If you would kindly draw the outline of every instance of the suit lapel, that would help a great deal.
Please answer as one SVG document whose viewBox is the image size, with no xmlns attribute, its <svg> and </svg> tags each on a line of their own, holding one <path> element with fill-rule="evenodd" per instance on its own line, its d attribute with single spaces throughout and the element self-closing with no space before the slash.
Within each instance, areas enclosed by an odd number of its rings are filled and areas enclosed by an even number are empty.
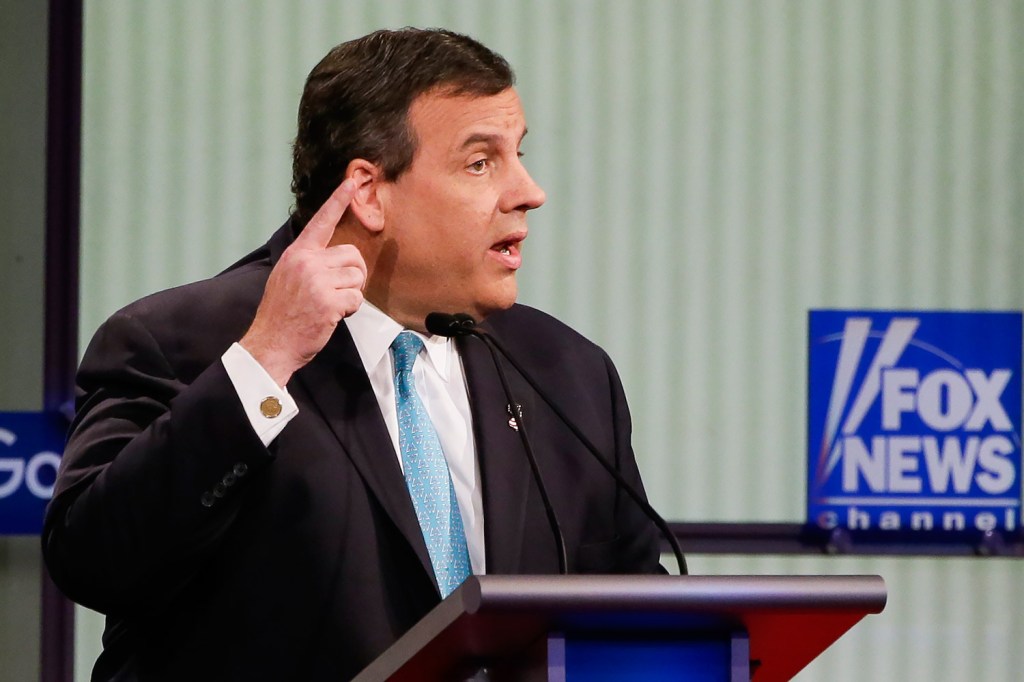
<svg viewBox="0 0 1024 682">
<path fill-rule="evenodd" d="M 388 432 L 371 386 L 347 327 L 340 323 L 329 343 L 308 365 L 296 374 L 297 380 L 330 428 L 371 492 L 411 546 L 428 576 L 436 584 L 426 545 Z M 487 571 L 495 574 L 522 573 L 524 533 L 532 489 L 530 469 L 518 432 L 509 426 L 508 402 L 488 351 L 480 340 L 463 338 L 457 341 L 467 379 L 483 493 Z M 529 419 L 532 407 L 530 390 L 512 369 L 505 366 L 515 396 L 523 405 L 525 418 Z"/>
<path fill-rule="evenodd" d="M 346 325 L 339 324 L 329 343 L 308 365 L 295 375 L 329 426 L 372 493 L 412 547 L 426 572 L 436 584 L 427 549 L 398 461 L 397 456 L 374 393 Z"/>
<path fill-rule="evenodd" d="M 480 467 L 483 495 L 487 573 L 521 573 L 522 548 L 531 476 L 527 459 L 517 432 L 509 426 L 508 402 L 488 350 L 478 338 L 461 338 L 458 342 L 468 385 L 476 442 L 477 459 Z M 522 387 L 517 388 L 516 374 L 506 369 L 515 396 L 522 403 L 526 394 Z M 523 411 L 529 415 L 528 404 Z"/>
</svg>

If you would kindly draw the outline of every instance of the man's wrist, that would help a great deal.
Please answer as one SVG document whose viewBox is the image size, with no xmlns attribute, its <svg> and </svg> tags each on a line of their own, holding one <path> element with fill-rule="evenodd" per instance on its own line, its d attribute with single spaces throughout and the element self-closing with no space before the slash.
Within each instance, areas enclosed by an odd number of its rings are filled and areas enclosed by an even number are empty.
<svg viewBox="0 0 1024 682">
<path fill-rule="evenodd" d="M 275 380 L 257 360 L 241 344 L 235 343 L 223 355 L 221 359 L 229 378 L 234 386 L 246 414 L 254 430 L 265 445 L 269 445 L 298 412 L 298 407 L 286 389 L 277 384 Z"/>
<path fill-rule="evenodd" d="M 276 350 L 260 342 L 258 338 L 252 338 L 248 333 L 238 343 L 264 370 L 280 387 L 284 388 L 294 373 L 299 367 L 294 361 L 289 359 L 286 354 Z"/>
</svg>

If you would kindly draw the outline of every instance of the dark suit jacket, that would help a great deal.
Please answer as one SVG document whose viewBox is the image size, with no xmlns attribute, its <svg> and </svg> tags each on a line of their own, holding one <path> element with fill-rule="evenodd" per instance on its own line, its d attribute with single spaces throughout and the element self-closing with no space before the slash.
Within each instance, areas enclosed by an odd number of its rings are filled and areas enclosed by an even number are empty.
<svg viewBox="0 0 1024 682">
<path fill-rule="evenodd" d="M 254 433 L 218 357 L 248 329 L 272 266 L 294 236 L 287 224 L 265 245 L 217 277 L 149 296 L 116 313 L 99 329 L 86 352 L 78 374 L 78 410 L 44 528 L 44 553 L 53 578 L 70 598 L 108 615 L 103 652 L 94 673 L 96 679 L 340 680 L 353 676 L 440 601 L 425 546 L 383 418 L 346 326 L 342 324 L 322 352 L 288 383 L 301 411 L 267 449 Z M 569 568 L 572 573 L 651 572 L 659 570 L 656 530 L 517 374 L 510 377 L 566 540 Z M 492 573 L 557 573 L 555 545 L 517 433 L 508 424 L 508 406 L 489 356 L 477 340 L 459 341 L 470 392 L 483 492 L 487 572 Z M 551 317 L 522 305 L 489 317 L 486 324 L 633 483 L 641 484 L 630 444 L 630 419 L 619 379 L 605 352 Z"/>
</svg>

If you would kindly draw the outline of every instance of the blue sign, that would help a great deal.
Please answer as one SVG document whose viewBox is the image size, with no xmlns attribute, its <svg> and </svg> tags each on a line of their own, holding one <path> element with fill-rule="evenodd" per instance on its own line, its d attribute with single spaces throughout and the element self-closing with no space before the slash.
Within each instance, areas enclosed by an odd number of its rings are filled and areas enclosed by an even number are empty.
<svg viewBox="0 0 1024 682">
<path fill-rule="evenodd" d="M 67 421 L 57 413 L 0 413 L 0 535 L 40 534 L 45 506 L 51 497 L 67 428 Z"/>
<path fill-rule="evenodd" d="M 1022 313 L 1013 312 L 819 311 L 809 312 L 808 521 L 823 529 L 906 533 L 971 533 L 992 531 L 1017 532 L 1021 524 L 1021 417 Z"/>
</svg>

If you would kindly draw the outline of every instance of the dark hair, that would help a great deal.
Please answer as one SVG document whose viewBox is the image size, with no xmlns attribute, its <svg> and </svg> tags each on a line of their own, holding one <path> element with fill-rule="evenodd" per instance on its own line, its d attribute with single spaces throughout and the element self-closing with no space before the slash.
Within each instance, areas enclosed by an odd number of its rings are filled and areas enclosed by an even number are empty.
<svg viewBox="0 0 1024 682">
<path fill-rule="evenodd" d="M 408 122 L 408 111 L 415 97 L 438 87 L 449 94 L 494 95 L 514 85 L 514 73 L 506 60 L 470 37 L 446 30 L 405 28 L 400 30 L 382 30 L 334 47 L 309 74 L 299 106 L 297 135 L 293 149 L 293 169 L 292 190 L 296 199 L 293 214 L 299 226 L 304 226 L 340 183 L 350 161 L 360 157 L 381 166 L 385 180 L 394 181 L 411 165 L 417 142 Z"/>
</svg>

